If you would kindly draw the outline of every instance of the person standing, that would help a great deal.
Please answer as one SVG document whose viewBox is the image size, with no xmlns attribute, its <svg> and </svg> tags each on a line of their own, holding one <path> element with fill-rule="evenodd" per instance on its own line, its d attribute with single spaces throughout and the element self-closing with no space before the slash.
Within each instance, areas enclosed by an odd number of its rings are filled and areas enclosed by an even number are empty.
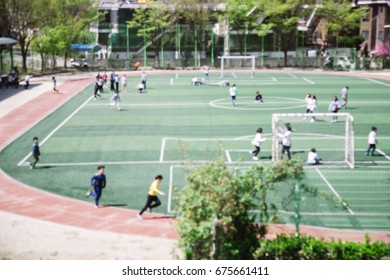
<svg viewBox="0 0 390 280">
<path fill-rule="evenodd" d="M 336 114 L 339 110 L 340 108 L 340 104 L 337 97 L 335 96 L 334 95 L 333 99 L 329 105 L 329 106 L 328 110 L 331 111 L 331 112 Z M 332 122 L 337 122 L 337 116 L 333 116 L 332 118 Z"/>
<path fill-rule="evenodd" d="M 348 99 L 349 87 L 347 86 L 343 88 L 342 88 L 340 93 L 341 95 L 342 101 L 343 99 L 342 108 L 343 106 L 346 110 L 347 108 L 347 103 Z"/>
<path fill-rule="evenodd" d="M 99 203 L 103 190 L 106 186 L 106 177 L 104 173 L 105 166 L 98 166 L 97 169 L 97 174 L 93 175 L 90 181 L 90 185 L 92 189 L 92 190 L 87 192 L 87 197 L 92 196 L 95 198 L 95 208 L 99 208 L 100 207 Z"/>
<path fill-rule="evenodd" d="M 368 142 L 369 146 L 367 151 L 366 152 L 366 156 L 374 156 L 374 153 L 376 148 L 377 142 L 378 144 L 377 137 L 377 127 L 373 126 L 369 134 L 368 135 Z"/>
<path fill-rule="evenodd" d="M 209 83 L 209 67 L 206 67 L 204 71 L 204 81 L 205 85 L 208 85 Z"/>
<path fill-rule="evenodd" d="M 286 152 L 289 160 L 290 158 L 291 160 L 291 155 L 290 150 L 292 142 L 291 139 L 291 131 L 292 129 L 290 125 L 286 124 L 284 130 L 285 128 L 285 130 L 284 134 L 279 134 L 279 135 L 282 139 L 282 147 L 281 158 L 283 161 L 284 155 Z"/>
<path fill-rule="evenodd" d="M 38 139 L 38 137 L 34 136 L 36 137 L 33 137 L 32 154 L 34 160 L 30 163 L 30 169 L 34 169 L 36 165 L 39 160 L 40 154 L 40 149 Z"/>
<path fill-rule="evenodd" d="M 157 207 L 161 205 L 161 202 L 157 196 L 157 193 L 162 195 L 166 194 L 157 189 L 159 185 L 163 179 L 163 175 L 157 175 L 154 180 L 150 186 L 145 206 L 144 206 L 137 216 L 138 219 L 142 220 L 142 214 L 148 209 L 149 209 L 150 213 L 152 209 Z"/>
<path fill-rule="evenodd" d="M 119 75 L 115 74 L 114 80 L 115 84 L 115 93 L 119 93 Z"/>
<path fill-rule="evenodd" d="M 56 89 L 57 82 L 55 77 L 53 75 L 52 80 L 52 81 L 54 93 L 57 93 L 58 95 L 59 91 L 59 90 Z"/>
<path fill-rule="evenodd" d="M 312 95 L 310 100 L 309 103 L 309 113 L 313 114 L 317 112 L 317 100 L 315 95 Z M 314 116 L 313 116 L 311 120 L 311 122 L 315 122 L 316 120 Z"/>
<path fill-rule="evenodd" d="M 262 128 L 258 128 L 256 132 L 256 134 L 254 138 L 251 143 L 255 146 L 255 150 L 251 152 L 252 154 L 252 159 L 254 160 L 258 160 L 258 155 L 260 151 L 260 144 L 263 142 L 265 142 L 266 138 L 262 138 L 262 134 L 263 130 Z"/>
<path fill-rule="evenodd" d="M 27 89 L 28 89 L 29 85 L 29 82 L 31 77 L 29 73 L 27 73 L 27 74 L 24 80 L 25 80 L 25 83 L 24 88 Z"/>
<path fill-rule="evenodd" d="M 115 77 L 116 75 L 114 70 L 110 75 L 110 89 L 111 91 L 115 91 L 114 85 L 115 81 Z"/>
<path fill-rule="evenodd" d="M 306 109 L 306 113 L 309 113 L 310 112 L 310 108 L 311 96 L 312 98 L 311 94 L 307 94 L 305 98 Z"/>
<path fill-rule="evenodd" d="M 127 82 L 126 75 L 123 75 L 121 79 L 122 91 L 122 93 L 127 93 Z"/>
<path fill-rule="evenodd" d="M 237 89 L 235 84 L 234 84 L 230 87 L 229 91 L 232 101 L 232 105 L 235 106 L 236 101 Z"/>
<path fill-rule="evenodd" d="M 144 85 L 144 89 L 146 92 L 147 86 L 146 87 L 147 77 L 145 71 L 143 71 L 142 74 L 141 79 L 141 83 L 145 84 Z"/>
</svg>

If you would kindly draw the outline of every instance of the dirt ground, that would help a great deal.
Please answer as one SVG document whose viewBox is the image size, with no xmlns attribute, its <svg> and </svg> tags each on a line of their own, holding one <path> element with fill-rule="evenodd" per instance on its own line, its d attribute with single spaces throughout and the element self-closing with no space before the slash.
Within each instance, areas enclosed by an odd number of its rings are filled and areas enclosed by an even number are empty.
<svg viewBox="0 0 390 280">
<path fill-rule="evenodd" d="M 173 240 L 138 236 L 138 235 L 119 234 L 110 232 L 95 231 L 62 225 L 57 224 L 0 211 L 0 259 L 3 260 L 74 260 L 169 260 L 178 258 L 177 241 Z"/>
</svg>

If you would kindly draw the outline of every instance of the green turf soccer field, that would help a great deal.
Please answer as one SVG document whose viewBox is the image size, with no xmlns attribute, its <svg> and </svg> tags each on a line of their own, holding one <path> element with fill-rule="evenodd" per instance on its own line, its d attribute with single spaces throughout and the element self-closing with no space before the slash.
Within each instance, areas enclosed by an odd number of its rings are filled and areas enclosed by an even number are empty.
<svg viewBox="0 0 390 280">
<path fill-rule="evenodd" d="M 262 127 L 268 140 L 262 145 L 259 162 L 270 162 L 271 150 L 271 117 L 273 113 L 305 113 L 304 97 L 309 92 L 317 96 L 319 112 L 326 112 L 333 95 L 340 97 L 341 88 L 348 85 L 350 89 L 348 109 L 342 111 L 352 114 L 354 121 L 355 145 L 355 169 L 324 164 L 318 168 L 307 168 L 306 183 L 332 196 L 344 198 L 348 203 L 348 207 L 341 207 L 322 198 L 303 197 L 301 208 L 302 223 L 327 227 L 382 230 L 390 231 L 390 81 L 333 75 L 298 73 L 257 73 L 253 80 L 248 72 L 226 72 L 224 78 L 237 85 L 237 106 L 232 107 L 228 88 L 212 85 L 222 80 L 217 72 L 210 73 L 210 86 L 191 86 L 192 75 L 203 76 L 203 72 L 148 75 L 147 93 L 138 94 L 135 88 L 141 77 L 128 77 L 128 93 L 121 93 L 122 112 L 109 104 L 111 94 L 106 90 L 101 99 L 92 100 L 93 85 L 91 85 L 9 145 L 1 153 L 1 168 L 15 178 L 32 186 L 73 198 L 92 201 L 85 197 L 90 177 L 95 173 L 97 164 L 105 164 L 108 183 L 101 200 L 102 204 L 139 210 L 144 204 L 149 185 L 157 174 L 163 174 L 164 180 L 159 188 L 168 194 L 161 198 L 163 205 L 155 210 L 164 213 L 175 214 L 174 196 L 185 185 L 184 166 L 198 165 L 223 156 L 229 165 L 242 171 L 256 163 L 248 152 L 253 149 L 251 141 L 258 127 Z M 281 222 L 294 223 L 294 204 L 290 196 L 292 185 L 269 197 L 280 204 Z M 293 135 L 293 147 L 293 157 L 307 158 L 305 151 L 316 145 L 318 140 Z M 31 138 L 36 135 L 40 138 L 42 155 L 37 169 L 31 171 L 28 167 Z M 372 125 L 378 126 L 378 156 L 368 157 L 363 153 L 367 148 L 367 137 Z M 261 91 L 265 102 L 260 104 L 253 103 L 255 91 Z M 322 123 L 325 135 L 331 134 L 336 124 Z M 332 140 L 328 140 L 327 153 L 332 153 Z M 310 136 L 311 123 L 307 122 L 306 136 Z M 338 149 L 333 153 L 344 153 Z"/>
</svg>

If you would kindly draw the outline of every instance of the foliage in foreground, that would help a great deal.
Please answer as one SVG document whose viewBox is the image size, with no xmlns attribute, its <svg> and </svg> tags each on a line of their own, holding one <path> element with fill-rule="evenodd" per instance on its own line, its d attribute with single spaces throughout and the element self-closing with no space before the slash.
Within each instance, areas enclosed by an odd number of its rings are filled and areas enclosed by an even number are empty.
<svg viewBox="0 0 390 280">
<path fill-rule="evenodd" d="M 324 260 L 377 259 L 390 257 L 390 245 L 382 242 L 371 243 L 367 235 L 365 244 L 339 241 L 327 241 L 306 236 L 297 237 L 293 236 L 279 235 L 273 240 L 264 239 L 267 229 L 265 224 L 277 221 L 277 216 L 268 214 L 271 210 L 277 213 L 277 205 L 268 205 L 266 197 L 269 191 L 277 191 L 281 182 L 293 186 L 299 182 L 303 176 L 302 162 L 294 160 L 277 162 L 272 164 L 257 164 L 243 174 L 233 171 L 227 167 L 223 159 L 221 160 L 189 170 L 187 174 L 188 183 L 179 199 L 178 211 L 182 214 L 182 218 L 178 221 L 178 229 L 180 236 L 180 245 L 184 250 L 186 259 L 241 259 L 292 260 Z M 255 224 L 255 214 L 252 209 L 259 209 L 261 225 Z M 313 195 L 319 195 L 316 191 L 303 185 L 301 190 Z"/>
<path fill-rule="evenodd" d="M 326 241 L 308 236 L 301 236 L 298 238 L 294 236 L 279 235 L 273 240 L 260 240 L 259 246 L 254 255 L 254 259 L 263 260 L 375 260 L 383 258 L 390 258 L 390 245 L 383 242 L 371 242 L 367 235 L 365 243 L 361 243 L 337 241 Z"/>
<path fill-rule="evenodd" d="M 266 194 L 269 189 L 273 188 L 275 183 L 295 178 L 302 173 L 302 164 L 296 161 L 283 161 L 270 165 L 256 165 L 248 172 L 243 175 L 233 174 L 221 158 L 221 160 L 193 169 L 187 175 L 188 182 L 180 199 L 178 211 L 183 215 L 178 224 L 178 228 L 181 238 L 180 244 L 185 250 L 187 258 L 194 259 L 253 259 L 253 254 L 258 246 L 258 236 L 265 234 L 264 227 L 260 227 L 255 224 L 255 214 L 249 212 L 257 208 L 254 201 L 262 201 L 260 208 L 262 222 L 269 223 L 268 207 L 266 203 Z"/>
</svg>

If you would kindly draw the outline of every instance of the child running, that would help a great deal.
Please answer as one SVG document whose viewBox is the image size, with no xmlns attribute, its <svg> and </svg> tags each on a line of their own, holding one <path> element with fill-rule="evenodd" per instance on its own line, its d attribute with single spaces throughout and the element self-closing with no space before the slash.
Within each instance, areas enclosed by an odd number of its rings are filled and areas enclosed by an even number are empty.
<svg viewBox="0 0 390 280">
<path fill-rule="evenodd" d="M 256 134 L 254 138 L 251 143 L 255 146 L 255 150 L 251 152 L 253 157 L 251 158 L 254 160 L 258 160 L 258 155 L 260 151 L 260 145 L 261 143 L 266 141 L 266 138 L 262 138 L 262 134 L 263 130 L 262 128 L 258 128 L 256 132 Z"/>
<path fill-rule="evenodd" d="M 163 175 L 157 175 L 154 180 L 150 186 L 147 198 L 147 201 L 143 209 L 137 215 L 138 220 L 143 220 L 142 215 L 148 208 L 150 213 L 154 207 L 155 208 L 161 205 L 161 202 L 157 196 L 157 193 L 162 195 L 166 194 L 157 189 L 159 185 L 163 179 Z"/>
<path fill-rule="evenodd" d="M 104 173 L 105 166 L 98 166 L 97 168 L 98 172 L 93 176 L 92 177 L 90 181 L 90 185 L 92 189 L 92 191 L 88 191 L 86 195 L 88 197 L 92 195 L 95 199 L 95 208 L 99 208 L 100 207 L 99 203 L 103 190 L 106 186 L 106 177 Z"/>
</svg>

